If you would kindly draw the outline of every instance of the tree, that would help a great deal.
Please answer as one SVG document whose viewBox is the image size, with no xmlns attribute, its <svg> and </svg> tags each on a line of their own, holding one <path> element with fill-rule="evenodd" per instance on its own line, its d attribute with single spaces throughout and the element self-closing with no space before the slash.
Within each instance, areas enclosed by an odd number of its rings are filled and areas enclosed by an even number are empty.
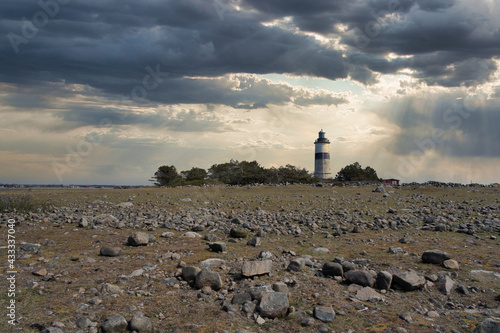
<svg viewBox="0 0 500 333">
<path fill-rule="evenodd" d="M 364 170 L 358 162 L 356 162 L 343 168 L 336 175 L 335 179 L 341 181 L 378 181 L 379 179 L 375 170 L 368 165 Z"/>
<path fill-rule="evenodd" d="M 185 180 L 189 182 L 192 181 L 202 181 L 206 178 L 207 174 L 206 170 L 196 167 L 194 167 L 189 170 L 183 171 L 182 170 L 181 174 L 185 179 Z"/>
<path fill-rule="evenodd" d="M 178 174 L 176 169 L 174 165 L 170 166 L 163 165 L 165 166 L 160 166 L 150 181 L 154 181 L 155 183 L 154 184 L 158 186 L 173 186 L 177 184 L 181 179 L 180 175 Z"/>
</svg>

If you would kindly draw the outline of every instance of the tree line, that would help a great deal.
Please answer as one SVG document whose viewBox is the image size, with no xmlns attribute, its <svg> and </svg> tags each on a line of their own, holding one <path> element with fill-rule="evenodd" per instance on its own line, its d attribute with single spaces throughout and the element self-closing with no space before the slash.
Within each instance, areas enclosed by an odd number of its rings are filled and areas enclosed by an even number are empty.
<svg viewBox="0 0 500 333">
<path fill-rule="evenodd" d="M 321 180 L 310 173 L 304 168 L 300 168 L 289 164 L 285 166 L 266 168 L 262 167 L 257 161 L 239 161 L 231 159 L 228 163 L 214 164 L 207 170 L 198 167 L 194 167 L 189 170 L 178 172 L 174 165 L 161 165 L 150 180 L 157 186 L 178 186 L 189 185 L 200 186 L 210 184 L 243 185 L 258 184 L 279 184 L 314 183 Z M 335 180 L 340 181 L 378 181 L 379 179 L 375 170 L 369 166 L 363 169 L 359 163 L 356 162 L 343 168 L 336 175 Z"/>
<path fill-rule="evenodd" d="M 171 165 L 160 166 L 150 181 L 153 181 L 156 186 L 171 186 L 194 185 L 198 186 L 208 184 L 244 185 L 255 184 L 313 183 L 320 180 L 308 172 L 305 168 L 301 168 L 288 164 L 285 166 L 266 168 L 262 167 L 257 161 L 239 161 L 231 159 L 228 163 L 214 164 L 207 170 L 198 167 L 194 167 L 189 170 L 178 172 L 175 166 Z"/>
</svg>

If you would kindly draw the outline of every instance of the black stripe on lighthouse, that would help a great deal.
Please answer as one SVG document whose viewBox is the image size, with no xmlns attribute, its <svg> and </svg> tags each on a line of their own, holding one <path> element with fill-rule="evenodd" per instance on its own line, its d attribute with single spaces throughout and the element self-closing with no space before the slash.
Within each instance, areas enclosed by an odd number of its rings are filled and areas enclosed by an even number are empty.
<svg viewBox="0 0 500 333">
<path fill-rule="evenodd" d="M 315 160 L 322 159 L 330 159 L 330 154 L 328 153 L 315 153 Z"/>
</svg>

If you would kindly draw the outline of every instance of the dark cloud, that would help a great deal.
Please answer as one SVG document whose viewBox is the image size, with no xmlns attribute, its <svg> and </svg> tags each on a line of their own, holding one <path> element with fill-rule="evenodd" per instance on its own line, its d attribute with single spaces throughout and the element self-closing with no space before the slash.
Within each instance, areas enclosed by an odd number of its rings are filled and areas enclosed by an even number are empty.
<svg viewBox="0 0 500 333">
<path fill-rule="evenodd" d="M 435 11 L 449 8 L 453 6 L 456 2 L 456 0 L 417 0 L 417 3 L 420 9 L 427 11 Z"/>
</svg>

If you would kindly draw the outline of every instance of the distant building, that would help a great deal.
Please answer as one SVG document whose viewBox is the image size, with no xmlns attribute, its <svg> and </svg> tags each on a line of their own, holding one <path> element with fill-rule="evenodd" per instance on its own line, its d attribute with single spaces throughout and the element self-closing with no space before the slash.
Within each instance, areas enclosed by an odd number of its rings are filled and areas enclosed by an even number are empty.
<svg viewBox="0 0 500 333">
<path fill-rule="evenodd" d="M 315 168 L 314 175 L 319 178 L 324 179 L 331 179 L 332 177 L 330 166 L 330 152 L 329 147 L 330 141 L 325 137 L 325 133 L 322 129 L 319 133 L 318 139 L 314 142 L 315 146 Z"/>
<path fill-rule="evenodd" d="M 399 185 L 400 180 L 396 179 L 384 179 L 383 182 L 383 184 L 394 185 Z"/>
</svg>

